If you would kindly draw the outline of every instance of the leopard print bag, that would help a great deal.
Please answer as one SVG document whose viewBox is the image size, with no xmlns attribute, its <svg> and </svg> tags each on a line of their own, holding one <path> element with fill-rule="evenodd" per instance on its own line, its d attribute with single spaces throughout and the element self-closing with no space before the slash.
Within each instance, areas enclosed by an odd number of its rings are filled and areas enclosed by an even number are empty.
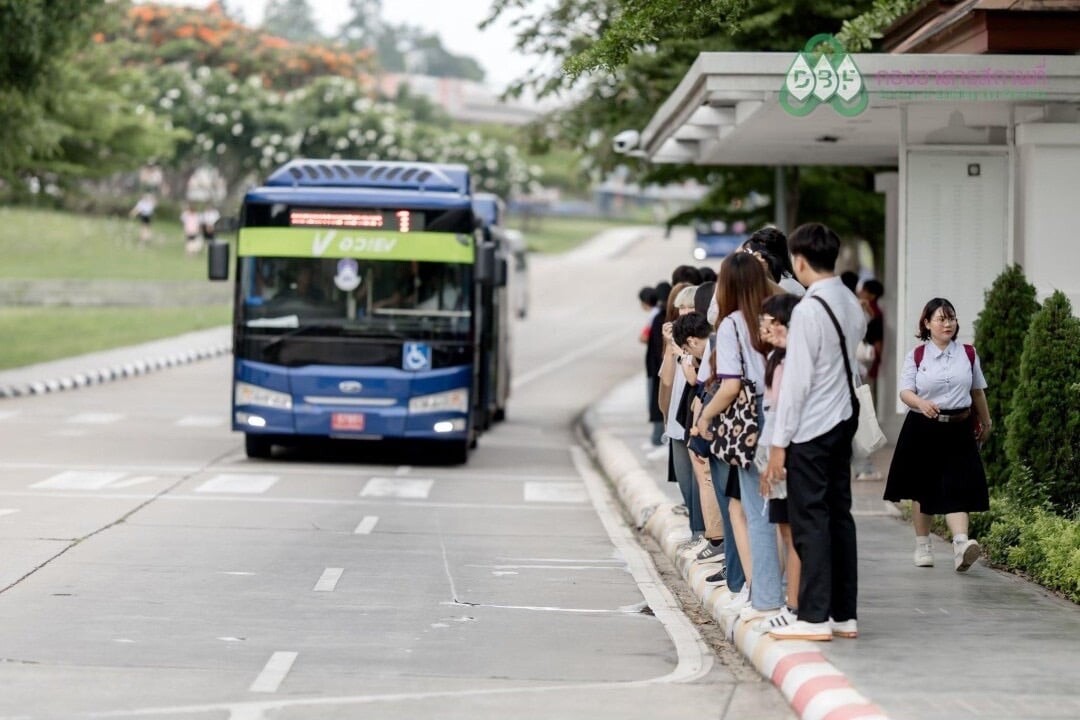
<svg viewBox="0 0 1080 720">
<path fill-rule="evenodd" d="M 742 367 L 741 387 L 738 394 L 729 407 L 716 417 L 715 438 L 712 451 L 723 462 L 746 470 L 753 466 L 761 424 L 759 418 L 755 383 L 748 378 L 737 325 L 735 331 Z"/>
</svg>

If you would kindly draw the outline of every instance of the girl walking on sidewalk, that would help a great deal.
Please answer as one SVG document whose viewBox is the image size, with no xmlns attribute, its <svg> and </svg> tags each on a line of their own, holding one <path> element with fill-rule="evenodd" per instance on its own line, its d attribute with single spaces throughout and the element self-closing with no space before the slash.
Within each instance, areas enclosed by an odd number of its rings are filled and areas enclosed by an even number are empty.
<svg viewBox="0 0 1080 720">
<path fill-rule="evenodd" d="M 910 409 L 896 444 L 884 496 L 889 501 L 912 499 L 916 544 L 913 563 L 921 568 L 934 566 L 930 535 L 932 515 L 943 514 L 953 538 L 954 569 L 963 573 L 979 558 L 979 544 L 968 537 L 969 513 L 989 510 L 988 488 L 978 446 L 989 437 L 991 422 L 984 391 L 987 386 L 975 348 L 955 342 L 959 328 L 955 307 L 946 299 L 934 298 L 926 304 L 920 317 L 917 337 L 925 342 L 907 354 L 901 377 L 900 398 Z"/>
</svg>

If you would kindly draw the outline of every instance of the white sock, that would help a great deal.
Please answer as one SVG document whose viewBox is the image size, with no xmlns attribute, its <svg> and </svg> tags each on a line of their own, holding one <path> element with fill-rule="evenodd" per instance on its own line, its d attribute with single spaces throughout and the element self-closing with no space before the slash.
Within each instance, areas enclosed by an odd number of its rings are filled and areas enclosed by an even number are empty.
<svg viewBox="0 0 1080 720">
<path fill-rule="evenodd" d="M 920 546 L 927 546 L 931 545 L 931 540 L 929 536 L 916 536 L 916 544 Z"/>
<path fill-rule="evenodd" d="M 961 544 L 967 542 L 968 538 L 967 534 L 958 534 L 953 536 L 953 544 Z"/>
</svg>

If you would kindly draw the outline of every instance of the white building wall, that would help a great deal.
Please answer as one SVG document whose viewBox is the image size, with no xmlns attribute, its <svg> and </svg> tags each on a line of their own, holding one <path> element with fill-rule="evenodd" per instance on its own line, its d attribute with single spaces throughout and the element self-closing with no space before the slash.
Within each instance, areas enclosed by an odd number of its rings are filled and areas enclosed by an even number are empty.
<svg viewBox="0 0 1080 720">
<path fill-rule="evenodd" d="M 1017 125 L 1016 142 L 1019 155 L 1018 170 L 1019 231 L 1017 261 L 1022 265 L 1027 279 L 1037 287 L 1040 302 L 1057 289 L 1067 293 L 1076 313 L 1080 313 L 1080 124 L 1060 123 L 1030 123 Z"/>
</svg>

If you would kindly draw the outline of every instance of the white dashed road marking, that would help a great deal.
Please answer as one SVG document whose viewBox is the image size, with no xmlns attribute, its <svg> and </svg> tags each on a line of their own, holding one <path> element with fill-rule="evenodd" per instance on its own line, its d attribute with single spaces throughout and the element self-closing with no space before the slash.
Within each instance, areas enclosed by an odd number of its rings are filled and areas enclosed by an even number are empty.
<svg viewBox="0 0 1080 720">
<path fill-rule="evenodd" d="M 73 489 L 94 490 L 103 488 L 123 477 L 126 473 L 116 472 L 84 471 L 65 471 L 30 486 L 32 488 L 65 489 Z"/>
<path fill-rule="evenodd" d="M 406 465 L 402 465 L 397 468 L 395 472 L 395 476 L 404 476 L 409 474 L 411 470 L 411 466 Z"/>
<path fill-rule="evenodd" d="M 529 502 L 582 503 L 588 500 L 585 486 L 580 483 L 555 483 L 525 482 L 524 487 L 524 501 Z"/>
<path fill-rule="evenodd" d="M 272 655 L 261 672 L 249 688 L 249 692 L 256 692 L 275 693 L 289 672 L 298 655 L 295 651 L 278 651 Z"/>
<path fill-rule="evenodd" d="M 428 497 L 434 481 L 430 479 L 414 479 L 374 477 L 370 479 L 360 493 L 361 497 L 424 499 Z"/>
<path fill-rule="evenodd" d="M 74 424 L 110 424 L 118 421 L 125 417 L 121 414 L 111 413 L 82 413 L 69 417 L 66 422 Z"/>
<path fill-rule="evenodd" d="M 6 411 L 0 411 L 0 421 L 10 419 L 20 414 L 20 411 L 16 410 L 8 410 Z"/>
<path fill-rule="evenodd" d="M 344 568 L 326 568 L 312 590 L 316 592 L 333 592 L 343 573 Z"/>
<path fill-rule="evenodd" d="M 4 516 L 14 514 L 20 511 L 17 509 L 6 509 L 0 508 L 0 516 Z"/>
<path fill-rule="evenodd" d="M 226 474 L 217 474 L 194 490 L 198 493 L 222 493 L 259 494 L 263 493 L 279 481 L 279 476 L 273 475 L 243 474 Z"/>
<path fill-rule="evenodd" d="M 141 475 L 113 483 L 108 486 L 111 488 L 127 488 L 153 481 L 159 479 L 155 476 L 149 475 Z"/>
<path fill-rule="evenodd" d="M 219 416 L 196 415 L 184 416 L 174 424 L 180 427 L 218 427 L 225 424 L 226 419 Z"/>
<path fill-rule="evenodd" d="M 370 534 L 375 527 L 379 519 L 377 516 L 364 516 L 354 531 L 354 534 Z"/>
</svg>

